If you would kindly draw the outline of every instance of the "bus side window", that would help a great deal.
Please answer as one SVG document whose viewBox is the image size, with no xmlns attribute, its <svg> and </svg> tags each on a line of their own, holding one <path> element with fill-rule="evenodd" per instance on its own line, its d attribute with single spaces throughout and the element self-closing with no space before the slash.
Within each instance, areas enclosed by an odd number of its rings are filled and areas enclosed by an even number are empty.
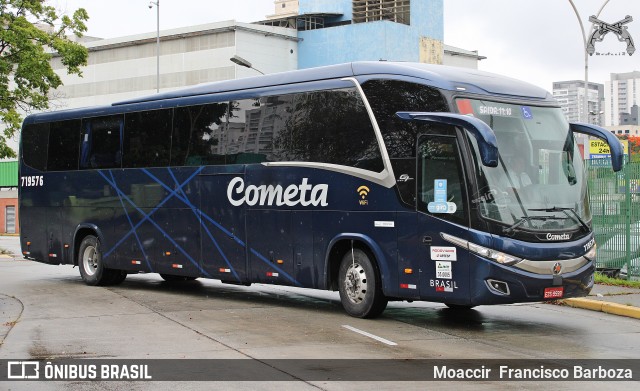
<svg viewBox="0 0 640 391">
<path fill-rule="evenodd" d="M 173 109 L 166 109 L 125 114 L 126 124 L 124 132 L 123 147 L 123 168 L 136 167 L 164 167 L 169 165 L 170 153 L 170 145 Z"/>
<path fill-rule="evenodd" d="M 54 171 L 77 170 L 78 166 L 80 141 L 81 125 L 81 120 L 72 120 L 68 121 L 52 122 L 50 126 L 48 157 L 47 168 L 48 171 Z"/>
<path fill-rule="evenodd" d="M 225 164 L 225 144 L 227 135 L 226 128 L 226 121 L 228 106 L 227 102 L 184 107 L 179 107 L 174 110 L 174 125 L 172 137 L 171 158 L 171 166 L 179 166 L 220 165 Z"/>
<path fill-rule="evenodd" d="M 360 168 L 376 172 L 384 170 L 379 146 L 376 139 L 374 129 L 363 102 L 354 88 L 316 91 L 262 97 L 258 100 L 244 100 L 233 102 L 230 124 L 237 120 L 246 124 L 245 133 L 237 138 L 245 141 L 237 144 L 238 158 L 246 162 L 303 162 L 326 163 Z"/>
<path fill-rule="evenodd" d="M 24 164 L 37 170 L 44 171 L 46 170 L 47 157 L 47 148 L 49 136 L 50 123 L 40 123 L 38 124 L 32 124 L 24 126 L 21 133 L 21 152 Z"/>
<path fill-rule="evenodd" d="M 265 103 L 264 97 L 261 99 L 247 99 L 232 101 L 230 105 L 230 110 L 228 118 L 226 144 L 227 148 L 225 152 L 226 164 L 242 164 L 259 163 L 268 161 L 266 153 L 271 150 L 274 128 L 274 121 L 277 121 L 271 106 Z"/>
<path fill-rule="evenodd" d="M 121 167 L 122 154 L 121 143 L 124 124 L 122 115 L 116 115 L 114 116 L 100 117 L 87 119 L 83 121 L 83 129 L 81 153 L 80 166 L 81 169 L 94 169 L 117 168 Z"/>
</svg>

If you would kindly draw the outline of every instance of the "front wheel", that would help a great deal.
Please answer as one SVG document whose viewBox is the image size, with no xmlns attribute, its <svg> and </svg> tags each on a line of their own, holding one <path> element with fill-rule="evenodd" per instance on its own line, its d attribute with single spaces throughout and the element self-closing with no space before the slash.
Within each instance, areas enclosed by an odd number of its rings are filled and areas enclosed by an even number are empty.
<svg viewBox="0 0 640 391">
<path fill-rule="evenodd" d="M 97 237 L 89 235 L 82 240 L 78 254 L 78 264 L 81 276 L 84 282 L 88 285 L 94 286 L 115 285 L 121 283 L 126 277 L 126 273 L 119 270 L 109 269 L 104 266 L 100 249 L 100 243 Z"/>
<path fill-rule="evenodd" d="M 382 313 L 386 307 L 388 302 L 382 291 L 381 285 L 381 280 L 373 262 L 373 257 L 366 252 L 360 249 L 353 249 L 346 253 L 341 262 L 339 273 L 339 289 L 341 301 L 344 308 L 347 313 L 352 316 L 362 318 L 372 318 L 376 317 Z"/>
</svg>

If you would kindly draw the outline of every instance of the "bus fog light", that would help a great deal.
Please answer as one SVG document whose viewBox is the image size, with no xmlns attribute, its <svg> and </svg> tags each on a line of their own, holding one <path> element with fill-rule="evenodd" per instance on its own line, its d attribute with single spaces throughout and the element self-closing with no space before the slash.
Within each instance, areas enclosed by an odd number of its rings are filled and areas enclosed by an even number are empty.
<svg viewBox="0 0 640 391">
<path fill-rule="evenodd" d="M 490 291 L 502 295 L 510 295 L 510 292 L 509 287 L 507 283 L 502 281 L 490 279 L 489 279 L 485 281 L 485 282 Z"/>
</svg>

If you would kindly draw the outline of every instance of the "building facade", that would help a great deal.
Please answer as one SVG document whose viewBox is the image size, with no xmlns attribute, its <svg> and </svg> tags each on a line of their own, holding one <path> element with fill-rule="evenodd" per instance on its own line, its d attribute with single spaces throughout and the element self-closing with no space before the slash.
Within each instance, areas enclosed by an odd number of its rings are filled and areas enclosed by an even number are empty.
<svg viewBox="0 0 640 391">
<path fill-rule="evenodd" d="M 297 29 L 299 39 L 299 69 L 356 61 L 406 61 L 450 65 L 477 68 L 478 61 L 485 58 L 474 52 L 445 45 L 443 41 L 444 30 L 443 19 L 443 0 L 283 0 L 275 2 L 276 13 L 261 23 L 277 26 L 282 26 Z"/>
<path fill-rule="evenodd" d="M 84 44 L 89 50 L 88 66 L 82 68 L 83 76 L 65 74 L 59 56 L 52 60 L 54 69 L 58 70 L 64 85 L 53 93 L 52 107 L 56 109 L 82 107 L 107 104 L 136 97 L 155 94 L 157 90 L 166 91 L 197 84 L 259 75 L 255 70 L 238 66 L 229 60 L 235 55 L 250 59 L 254 67 L 266 73 L 282 72 L 296 69 L 298 62 L 298 39 L 295 31 L 287 28 L 226 21 L 210 24 L 160 31 L 159 88 L 157 83 L 158 78 L 156 33 L 152 33 L 109 39 L 89 41 Z"/>
<path fill-rule="evenodd" d="M 155 32 L 109 39 L 85 38 L 83 43 L 89 50 L 88 66 L 82 68 L 83 76 L 67 75 L 58 56 L 51 63 L 62 79 L 64 85 L 52 93 L 52 109 L 60 109 L 102 105 L 197 84 L 259 75 L 256 69 L 264 73 L 273 73 L 311 67 L 363 60 L 393 60 L 422 62 L 477 68 L 478 61 L 484 58 L 477 53 L 443 44 L 443 0 L 274 0 L 275 13 L 263 21 L 252 23 L 226 21 L 171 30 L 160 31 L 159 57 Z M 234 64 L 230 60 L 235 54 L 250 61 L 254 69 L 250 69 Z"/>
<path fill-rule="evenodd" d="M 607 126 L 605 127 L 614 134 L 618 136 L 623 136 L 636 137 L 640 136 L 640 125 L 613 125 L 611 126 Z"/>
<path fill-rule="evenodd" d="M 12 234 L 19 233 L 19 222 L 18 215 L 19 211 L 18 204 L 18 161 L 4 161 L 0 163 L 0 234 Z"/>
<path fill-rule="evenodd" d="M 588 105 L 585 111 L 584 99 L 585 95 L 584 81 L 578 80 L 573 80 L 569 81 L 561 81 L 553 83 L 553 95 L 560 105 L 569 122 L 585 122 L 598 125 L 603 125 L 604 118 L 604 85 L 597 83 L 588 83 Z"/>
<path fill-rule="evenodd" d="M 612 73 L 610 80 L 605 83 L 605 102 L 606 108 L 605 112 L 606 116 L 606 124 L 613 126 L 624 124 L 624 119 L 632 115 L 632 106 L 640 104 L 640 71 L 634 71 L 625 73 Z"/>
<path fill-rule="evenodd" d="M 324 12 L 330 12 L 331 16 L 325 16 L 325 28 L 314 29 L 299 31 L 299 36 L 302 40 L 300 46 L 299 69 L 345 62 L 364 60 L 409 61 L 442 64 L 444 27 L 443 22 L 443 0 L 332 0 L 328 1 L 308 0 L 300 0 L 300 16 L 320 15 Z"/>
</svg>

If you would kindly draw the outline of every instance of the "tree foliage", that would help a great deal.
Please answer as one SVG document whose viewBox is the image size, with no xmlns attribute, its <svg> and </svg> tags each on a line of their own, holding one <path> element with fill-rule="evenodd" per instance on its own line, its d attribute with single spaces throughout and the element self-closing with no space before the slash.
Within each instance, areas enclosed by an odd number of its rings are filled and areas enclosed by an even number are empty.
<svg viewBox="0 0 640 391">
<path fill-rule="evenodd" d="M 618 137 L 622 140 L 629 140 L 629 146 L 630 162 L 636 162 L 640 161 L 640 136 L 630 136 L 624 135 Z"/>
<path fill-rule="evenodd" d="M 49 92 L 62 84 L 60 77 L 53 70 L 50 61 L 54 55 L 59 56 L 68 73 L 81 75 L 81 66 L 87 63 L 88 52 L 85 47 L 69 39 L 66 34 L 74 34 L 80 38 L 87 29 L 85 23 L 88 19 L 88 13 L 82 8 L 75 11 L 72 16 L 63 15 L 59 16 L 55 8 L 46 4 L 46 0 L 0 0 L 0 121 L 4 128 L 0 135 L 0 158 L 17 156 L 15 152 L 7 145 L 7 141 L 20 129 L 23 114 L 35 110 L 46 110 L 49 106 Z"/>
</svg>

